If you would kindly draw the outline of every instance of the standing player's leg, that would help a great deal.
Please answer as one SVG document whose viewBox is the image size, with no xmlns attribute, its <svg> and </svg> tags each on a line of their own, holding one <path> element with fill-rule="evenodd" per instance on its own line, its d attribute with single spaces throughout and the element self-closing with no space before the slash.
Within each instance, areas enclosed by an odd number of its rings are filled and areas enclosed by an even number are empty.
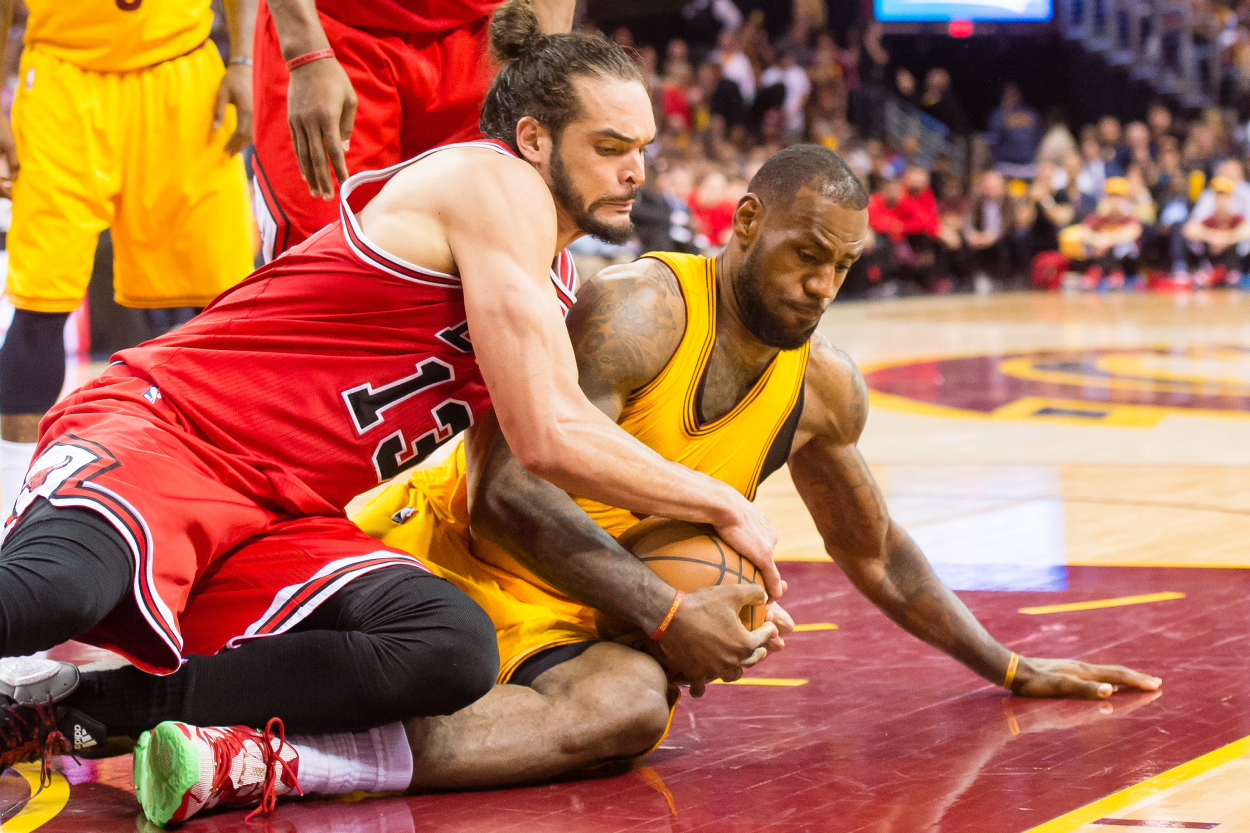
<svg viewBox="0 0 1250 833">
<path fill-rule="evenodd" d="M 23 53 L 13 109 L 13 129 L 22 171 L 13 184 L 12 225 L 6 242 L 9 253 L 7 291 L 16 312 L 0 353 L 0 487 L 3 491 L 3 517 L 9 514 L 35 450 L 38 422 L 59 396 L 65 374 L 64 324 L 68 314 L 79 306 L 89 281 L 97 237 L 113 220 L 113 200 L 120 185 L 120 169 L 105 120 L 125 105 L 99 77 L 32 47 Z"/>
<path fill-rule="evenodd" d="M 246 180 L 241 156 L 227 154 L 224 149 L 235 128 L 234 110 L 230 108 L 222 124 L 213 130 L 214 104 L 225 70 L 215 46 L 210 42 L 186 55 L 122 77 L 141 116 L 123 127 L 121 197 L 113 226 L 115 297 L 124 306 L 153 311 L 168 324 L 176 323 L 179 308 L 202 308 L 222 292 L 244 279 L 252 270 L 253 241 Z"/>
<path fill-rule="evenodd" d="M 262 239 L 262 256 L 267 262 L 340 217 L 338 201 L 314 198 L 304 181 L 296 157 L 288 114 L 288 94 L 291 78 L 284 62 L 275 25 L 267 6 L 262 4 L 257 15 L 253 67 L 255 140 L 255 192 L 253 204 Z M 400 154 L 399 127 L 404 115 L 393 71 L 395 44 L 319 14 L 320 23 L 337 61 L 347 75 L 358 101 L 345 158 L 348 174 L 385 168 L 408 158 Z"/>
</svg>

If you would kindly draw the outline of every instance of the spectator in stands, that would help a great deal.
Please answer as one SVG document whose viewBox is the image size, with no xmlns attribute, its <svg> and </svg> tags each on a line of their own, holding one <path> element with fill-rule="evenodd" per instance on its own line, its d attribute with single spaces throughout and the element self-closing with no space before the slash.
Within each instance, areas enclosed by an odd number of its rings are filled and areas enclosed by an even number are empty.
<svg viewBox="0 0 1250 833">
<path fill-rule="evenodd" d="M 638 192 L 631 213 L 631 219 L 635 225 L 642 252 L 655 251 L 677 251 L 696 254 L 697 250 L 693 245 L 694 235 L 693 218 L 685 201 L 678 193 L 673 183 L 674 172 L 649 170 L 645 182 Z"/>
<path fill-rule="evenodd" d="M 1047 111 L 1046 121 L 1047 127 L 1039 145 L 1036 161 L 1038 165 L 1049 164 L 1056 169 L 1061 169 L 1068 154 L 1077 152 L 1076 140 L 1067 124 L 1062 109 L 1053 106 Z"/>
<path fill-rule="evenodd" d="M 895 71 L 895 92 L 900 98 L 909 103 L 915 104 L 918 95 L 915 77 L 906 67 L 898 67 Z"/>
<path fill-rule="evenodd" d="M 898 205 L 904 238 L 913 253 L 921 273 L 916 277 L 921 285 L 941 291 L 949 291 L 952 284 L 951 277 L 956 271 L 956 257 L 962 244 L 957 229 L 942 225 L 938 201 L 931 187 L 929 172 L 923 167 L 913 164 L 904 171 Z"/>
<path fill-rule="evenodd" d="M 1059 228 L 1082 221 L 1097 209 L 1097 200 L 1093 193 L 1082 187 L 1082 180 L 1085 165 L 1083 157 L 1075 151 L 1068 154 L 1063 161 L 1062 176 L 1056 178 L 1063 183 L 1054 193 L 1055 202 L 1067 206 L 1073 215 L 1057 224 Z"/>
<path fill-rule="evenodd" d="M 1238 205 L 1235 194 L 1237 183 L 1225 176 L 1215 176 L 1210 184 L 1212 208 L 1210 213 L 1200 219 L 1191 218 L 1185 225 L 1183 231 L 1189 250 L 1198 261 L 1198 268 L 1192 276 L 1193 283 L 1200 286 L 1211 286 L 1223 281 L 1230 286 L 1239 286 L 1244 280 L 1250 247 L 1250 223 L 1242 206 Z"/>
<path fill-rule="evenodd" d="M 1193 125 L 1182 149 L 1183 165 L 1188 171 L 1201 173 L 1203 184 L 1213 176 L 1218 159 L 1216 135 L 1208 124 L 1198 122 Z"/>
<path fill-rule="evenodd" d="M 982 173 L 976 181 L 973 198 L 964 219 L 962 235 L 966 247 L 967 259 L 976 291 L 984 293 L 993 287 L 992 280 L 1004 282 L 1010 278 L 1014 267 L 1010 245 L 1015 229 L 1015 211 L 1007 195 L 1005 181 L 1001 171 L 991 170 Z"/>
<path fill-rule="evenodd" d="M 1127 156 L 1128 160 L 1125 167 L 1126 173 L 1129 165 L 1137 164 L 1148 181 L 1152 183 L 1156 178 L 1155 170 L 1156 164 L 1155 154 L 1151 152 L 1151 146 L 1149 129 L 1145 123 L 1140 121 L 1132 121 L 1125 127 L 1125 145 L 1128 151 Z"/>
<path fill-rule="evenodd" d="M 736 127 L 745 126 L 746 118 L 743 99 L 737 85 L 723 76 L 720 66 L 714 62 L 708 61 L 700 65 L 698 72 L 698 104 L 707 111 L 707 120 L 710 125 L 711 118 L 718 118 L 723 122 L 726 132 L 730 132 Z M 700 121 L 696 115 L 696 122 Z"/>
<path fill-rule="evenodd" d="M 716 169 L 705 176 L 699 186 L 691 195 L 688 201 L 692 213 L 696 219 L 702 239 L 697 241 L 701 249 L 718 248 L 724 245 L 732 232 L 732 219 L 737 200 L 732 196 L 728 179 L 725 174 Z"/>
<path fill-rule="evenodd" d="M 755 72 L 754 67 L 742 48 L 742 38 L 739 32 L 725 29 L 718 38 L 718 50 L 712 54 L 713 59 L 719 63 L 724 77 L 736 84 L 745 104 L 749 107 L 754 100 L 756 89 Z"/>
<path fill-rule="evenodd" d="M 1109 176 L 1123 176 L 1131 157 L 1131 153 L 1124 141 L 1123 131 L 1120 121 L 1116 117 L 1108 115 L 1099 119 L 1097 127 L 1097 138 L 1101 148 L 1101 155 L 1106 165 Z"/>
<path fill-rule="evenodd" d="M 1039 162 L 1037 174 L 1029 188 L 1027 196 L 1030 211 L 1026 214 L 1028 222 L 1019 224 L 1028 231 L 1030 257 L 1040 251 L 1056 250 L 1058 246 L 1058 231 L 1073 223 L 1077 210 L 1070 202 L 1068 192 L 1063 188 L 1057 187 L 1057 183 L 1068 184 L 1068 176 L 1049 162 Z M 1081 196 L 1077 190 L 1078 201 Z"/>
<path fill-rule="evenodd" d="M 951 89 L 951 80 L 949 72 L 942 68 L 937 67 L 927 70 L 924 89 L 917 102 L 923 111 L 948 127 L 954 136 L 965 137 L 971 132 L 970 123 L 963 108 Z"/>
<path fill-rule="evenodd" d="M 1104 199 L 1096 212 L 1090 215 L 1081 223 L 1063 230 L 1060 235 L 1061 251 L 1073 258 L 1075 268 L 1085 268 L 1084 288 L 1088 290 L 1101 288 L 1120 289 L 1125 288 L 1127 275 L 1134 275 L 1134 284 L 1141 283 L 1137 273 L 1143 225 L 1134 215 L 1130 201 L 1130 186 L 1125 177 L 1108 177 L 1104 185 Z"/>
<path fill-rule="evenodd" d="M 1080 191 L 1096 199 L 1102 193 L 1106 179 L 1119 173 L 1103 158 L 1103 149 L 1094 130 L 1083 129 L 1080 144 L 1080 151 L 1082 162 L 1082 170 L 1076 181 Z"/>
<path fill-rule="evenodd" d="M 692 128 L 692 115 L 690 103 L 691 83 L 691 69 L 689 63 L 674 63 L 667 67 L 667 74 L 661 84 L 661 109 L 663 116 L 662 128 L 670 133 L 687 134 Z"/>
<path fill-rule="evenodd" d="M 804 110 L 812 88 L 806 70 L 798 64 L 794 52 L 788 49 L 781 52 L 776 63 L 765 70 L 760 77 L 760 87 L 767 87 L 779 84 L 785 88 L 785 96 L 781 107 L 785 120 L 785 131 L 787 136 L 796 138 L 801 136 L 805 128 Z"/>
<path fill-rule="evenodd" d="M 997 170 L 1004 175 L 1024 179 L 1031 179 L 1036 171 L 1034 162 L 1041 139 L 1041 123 L 1037 111 L 1025 104 L 1020 90 L 1013 82 L 1004 84 L 1000 106 L 993 111 L 989 118 L 986 139 L 992 149 Z"/>
<path fill-rule="evenodd" d="M 1147 122 L 1150 132 L 1152 156 L 1157 157 L 1165 140 L 1169 138 L 1180 139 L 1174 130 L 1172 110 L 1164 103 L 1155 99 L 1149 104 L 1147 114 Z"/>
<path fill-rule="evenodd" d="M 890 56 L 881 43 L 883 28 L 879 22 L 873 20 L 865 29 L 862 36 L 858 67 L 859 85 L 852 98 L 853 120 L 864 139 L 877 139 L 885 135 L 884 108 L 886 89 L 886 77 Z"/>
</svg>

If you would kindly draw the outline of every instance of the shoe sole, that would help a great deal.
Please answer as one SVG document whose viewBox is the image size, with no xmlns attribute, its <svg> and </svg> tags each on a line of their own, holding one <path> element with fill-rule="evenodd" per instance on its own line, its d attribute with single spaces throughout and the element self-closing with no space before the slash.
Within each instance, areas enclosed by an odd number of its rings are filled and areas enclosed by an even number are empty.
<svg viewBox="0 0 1250 833">
<path fill-rule="evenodd" d="M 181 807 L 188 791 L 198 782 L 200 775 L 199 751 L 188 737 L 173 723 L 164 723 L 141 735 L 134 750 L 133 779 L 137 798 L 147 818 L 156 825 L 164 827 Z"/>
</svg>

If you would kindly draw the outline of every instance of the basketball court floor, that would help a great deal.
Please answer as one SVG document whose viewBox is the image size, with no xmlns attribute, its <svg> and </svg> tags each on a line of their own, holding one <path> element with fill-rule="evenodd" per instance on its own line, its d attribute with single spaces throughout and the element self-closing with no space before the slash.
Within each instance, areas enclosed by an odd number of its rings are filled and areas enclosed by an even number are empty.
<svg viewBox="0 0 1250 833">
<path fill-rule="evenodd" d="M 872 389 L 873 411 L 861 447 L 899 519 L 991 632 L 1019 653 L 1124 663 L 1165 679 L 1161 693 L 1115 695 L 1106 703 L 1014 699 L 901 631 L 858 595 L 828 558 L 783 469 L 761 489 L 760 500 L 782 533 L 778 556 L 791 590 L 784 602 L 800 626 L 784 650 L 735 685 L 712 685 L 703 699 L 682 698 L 666 743 L 646 759 L 559 783 L 486 792 L 285 803 L 266 823 L 245 825 L 242 813 L 203 816 L 184 826 L 188 832 L 265 830 L 301 833 L 720 831 L 923 833 L 1092 833 L 1129 828 L 1250 831 L 1250 560 L 1250 292 L 1145 296 L 1012 294 L 839 304 L 828 314 L 821 328 L 862 366 Z M 54 784 L 1 828 L 7 831 L 141 831 L 153 829 L 136 814 L 127 758 L 96 762 L 61 759 Z M 0 776 L 0 802 L 7 806 L 27 796 L 33 770 Z M 98 654 L 71 644 L 53 655 L 86 661 Z"/>
</svg>

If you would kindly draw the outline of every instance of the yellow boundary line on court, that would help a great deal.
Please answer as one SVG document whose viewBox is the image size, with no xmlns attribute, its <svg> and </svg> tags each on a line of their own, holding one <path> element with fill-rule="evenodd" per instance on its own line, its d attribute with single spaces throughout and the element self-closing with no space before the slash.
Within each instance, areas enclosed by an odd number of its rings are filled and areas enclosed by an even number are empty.
<svg viewBox="0 0 1250 833">
<path fill-rule="evenodd" d="M 1250 736 L 1234 742 L 1160 774 L 1031 829 L 1024 833 L 1072 833 L 1084 825 L 1122 810 L 1135 803 L 1193 778 L 1250 753 Z"/>
<path fill-rule="evenodd" d="M 52 783 L 32 799 L 20 813 L 0 825 L 1 833 L 29 833 L 45 824 L 61 812 L 70 797 L 70 785 L 60 773 L 52 772 Z M 16 765 L 14 769 L 28 782 L 32 795 L 39 790 L 39 764 Z"/>
<path fill-rule="evenodd" d="M 794 632 L 810 632 L 834 630 L 838 629 L 838 625 L 831 623 L 810 623 L 808 624 L 797 624 L 794 629 Z"/>
<path fill-rule="evenodd" d="M 808 683 L 809 679 L 765 678 L 743 678 L 730 682 L 718 680 L 712 682 L 713 684 L 726 685 L 765 686 L 788 687 L 795 687 L 804 685 Z"/>
<path fill-rule="evenodd" d="M 1157 602 L 1185 598 L 1185 594 L 1181 592 L 1168 591 L 1156 593 L 1079 602 L 1020 608 L 1019 613 L 1032 615 L 1091 610 Z"/>
</svg>

